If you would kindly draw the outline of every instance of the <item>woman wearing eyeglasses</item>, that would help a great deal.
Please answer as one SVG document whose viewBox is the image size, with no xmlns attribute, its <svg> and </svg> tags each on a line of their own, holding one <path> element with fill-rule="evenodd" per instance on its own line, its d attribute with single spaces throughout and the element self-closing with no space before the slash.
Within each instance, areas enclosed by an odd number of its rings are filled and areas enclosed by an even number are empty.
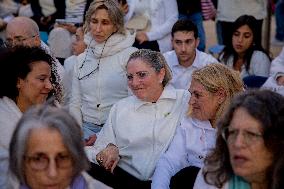
<svg viewBox="0 0 284 189">
<path fill-rule="evenodd" d="M 130 54 L 136 50 L 132 45 L 135 39 L 135 35 L 124 29 L 123 13 L 121 11 L 117 2 L 112 0 L 95 0 L 90 6 L 86 15 L 86 26 L 87 32 L 84 37 L 87 48 L 84 53 L 80 54 L 77 58 L 78 62 L 75 66 L 73 75 L 71 96 L 70 111 L 72 114 L 83 128 L 86 145 L 92 145 L 96 138 L 96 133 L 98 133 L 104 125 L 109 113 L 110 109 L 114 103 L 123 98 L 128 96 L 128 91 L 126 75 L 126 64 Z"/>
<path fill-rule="evenodd" d="M 167 151 L 163 154 L 161 156 L 157 164 L 153 177 L 152 188 L 155 189 L 165 189 L 169 188 L 173 189 L 180 188 L 192 188 L 197 174 L 202 165 L 205 158 L 215 145 L 216 133 L 216 121 L 222 114 L 224 110 L 230 102 L 233 96 L 237 93 L 243 90 L 243 83 L 238 73 L 219 63 L 215 63 L 206 66 L 193 72 L 191 84 L 189 88 L 191 95 L 188 105 L 188 114 L 184 116 Z"/>
<path fill-rule="evenodd" d="M 14 180 L 8 188 L 18 189 L 42 189 L 49 188 L 64 189 L 68 188 L 73 189 L 106 189 L 110 188 L 93 179 L 84 172 L 88 167 L 88 161 L 83 148 L 84 145 L 82 139 L 81 129 L 72 116 L 62 109 L 48 105 L 43 105 L 32 108 L 25 113 L 20 120 L 13 135 L 10 146 L 10 169 L 11 175 Z"/>
<path fill-rule="evenodd" d="M 218 188 L 227 189 L 279 189 L 284 187 L 284 135 L 284 98 L 279 94 L 269 91 L 247 91 L 234 98 L 230 106 L 218 124 L 218 129 L 216 147 L 206 160 L 204 168 L 200 172 L 195 183 L 194 188 L 198 189 L 203 188 L 208 188 L 213 189 Z"/>
<path fill-rule="evenodd" d="M 89 159 L 93 164 L 90 174 L 95 178 L 114 188 L 129 188 L 142 189 L 151 188 L 151 178 L 159 156 L 166 150 L 174 134 L 176 128 L 180 121 L 180 119 L 186 110 L 186 103 L 188 99 L 188 92 L 185 90 L 177 90 L 167 84 L 171 77 L 171 73 L 162 54 L 154 51 L 144 49 L 136 51 L 131 55 L 127 65 L 127 73 L 128 85 L 134 95 L 126 98 L 125 98 L 116 103 L 112 108 L 107 122 L 101 131 L 94 146 L 85 148 Z"/>
</svg>

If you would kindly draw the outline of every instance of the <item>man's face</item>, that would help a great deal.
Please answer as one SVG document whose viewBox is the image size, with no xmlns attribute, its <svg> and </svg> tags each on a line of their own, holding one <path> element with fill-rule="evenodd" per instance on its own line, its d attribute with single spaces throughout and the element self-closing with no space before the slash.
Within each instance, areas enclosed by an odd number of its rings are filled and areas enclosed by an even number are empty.
<svg viewBox="0 0 284 189">
<path fill-rule="evenodd" d="M 15 24 L 8 24 L 7 28 L 6 29 L 6 41 L 7 45 L 11 47 L 18 46 L 26 46 L 31 47 L 40 46 L 40 38 L 38 34 L 34 34 L 26 29 L 28 27 L 26 26 L 21 27 L 21 24 L 20 26 Z M 19 29 L 20 28 L 22 29 Z"/>
<path fill-rule="evenodd" d="M 172 44 L 174 49 L 176 53 L 180 64 L 183 65 L 188 65 L 188 63 L 192 64 L 194 60 L 195 56 L 195 51 L 199 43 L 199 39 L 194 37 L 194 35 L 193 31 L 178 31 L 174 33 L 172 40 Z"/>
</svg>

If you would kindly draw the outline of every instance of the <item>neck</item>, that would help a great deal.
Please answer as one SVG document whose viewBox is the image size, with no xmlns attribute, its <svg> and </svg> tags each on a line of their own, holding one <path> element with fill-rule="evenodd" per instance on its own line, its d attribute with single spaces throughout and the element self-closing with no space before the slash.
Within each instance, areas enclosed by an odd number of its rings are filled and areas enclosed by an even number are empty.
<svg viewBox="0 0 284 189">
<path fill-rule="evenodd" d="M 193 56 L 189 59 L 187 61 L 183 61 L 179 60 L 179 64 L 182 66 L 187 68 L 188 67 L 192 66 L 192 65 L 194 61 L 196 56 L 196 52 L 194 52 L 194 56 Z"/>
<path fill-rule="evenodd" d="M 16 104 L 22 113 L 26 111 L 28 106 L 25 100 L 20 98 L 21 97 L 17 97 L 16 100 Z"/>
<path fill-rule="evenodd" d="M 251 189 L 268 189 L 269 187 L 268 188 L 268 183 L 264 182 L 261 182 L 257 183 L 251 183 Z"/>
</svg>

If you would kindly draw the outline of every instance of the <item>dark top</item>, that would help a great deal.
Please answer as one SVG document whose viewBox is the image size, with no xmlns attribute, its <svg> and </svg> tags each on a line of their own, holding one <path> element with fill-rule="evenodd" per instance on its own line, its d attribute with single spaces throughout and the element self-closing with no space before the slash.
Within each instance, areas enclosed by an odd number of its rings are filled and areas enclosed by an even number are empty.
<svg viewBox="0 0 284 189">
<path fill-rule="evenodd" d="M 197 12 L 201 12 L 201 4 L 200 0 L 177 0 L 177 2 L 179 14 L 192 14 Z"/>
</svg>

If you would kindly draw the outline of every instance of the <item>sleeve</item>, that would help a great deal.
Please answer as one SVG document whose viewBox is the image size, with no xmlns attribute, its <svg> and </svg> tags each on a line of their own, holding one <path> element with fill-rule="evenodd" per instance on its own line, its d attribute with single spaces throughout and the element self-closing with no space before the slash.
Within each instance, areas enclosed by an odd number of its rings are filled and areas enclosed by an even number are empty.
<svg viewBox="0 0 284 189">
<path fill-rule="evenodd" d="M 0 188 L 5 188 L 7 184 L 7 176 L 9 168 L 9 159 L 8 150 L 4 148 L 3 149 L 1 145 L 0 148 Z"/>
<path fill-rule="evenodd" d="M 283 74 L 284 70 L 284 48 L 283 46 L 282 50 L 278 56 L 272 61 L 270 69 L 270 76 L 271 76 L 281 71 Z"/>
<path fill-rule="evenodd" d="M 176 0 L 163 0 L 163 2 L 165 10 L 164 12 L 165 12 L 167 20 L 162 24 L 158 26 L 152 26 L 150 31 L 146 33 L 149 39 L 149 41 L 152 41 L 157 40 L 162 38 L 171 32 L 172 27 L 174 24 L 178 19 L 178 10 Z M 157 14 L 159 13 L 155 13 L 153 14 Z"/>
<path fill-rule="evenodd" d="M 39 19 L 42 15 L 43 16 L 40 5 L 39 4 L 39 0 L 30 0 L 30 3 L 33 14 L 33 16 L 35 19 Z"/>
<path fill-rule="evenodd" d="M 56 12 L 50 16 L 52 16 L 53 23 L 54 21 L 55 23 L 55 19 L 61 18 L 60 19 L 66 18 L 65 17 L 66 8 L 65 1 L 59 0 L 54 0 L 54 5 L 56 9 Z"/>
<path fill-rule="evenodd" d="M 116 140 L 114 127 L 115 127 L 117 107 L 116 103 L 112 108 L 111 107 L 110 113 L 105 125 L 104 125 L 102 129 L 99 133 L 97 137 L 97 139 L 93 146 L 85 147 L 85 151 L 87 155 L 87 156 L 90 161 L 98 164 L 96 160 L 96 155 L 102 150 L 110 143 L 114 144 L 114 145 L 118 146 Z"/>
<path fill-rule="evenodd" d="M 252 74 L 258 76 L 268 77 L 269 76 L 270 64 L 270 60 L 268 56 L 264 53 L 260 51 L 253 53 L 253 55 L 251 61 L 251 66 L 249 66 L 253 69 L 249 72 Z"/>
<path fill-rule="evenodd" d="M 69 109 L 69 111 L 74 117 L 76 119 L 80 126 L 82 126 L 82 121 L 83 123 L 82 117 L 81 106 L 82 106 L 80 88 L 80 82 L 77 76 L 78 74 L 78 65 L 77 67 L 78 62 L 76 62 L 73 69 L 73 74 L 72 78 L 71 91 Z"/>
<path fill-rule="evenodd" d="M 185 139 L 186 138 L 184 134 L 182 127 L 178 127 L 175 135 L 167 151 L 163 154 L 161 156 L 156 166 L 152 180 L 151 188 L 154 189 L 169 189 L 170 181 L 172 176 L 173 176 L 184 167 L 188 166 Z"/>
</svg>

